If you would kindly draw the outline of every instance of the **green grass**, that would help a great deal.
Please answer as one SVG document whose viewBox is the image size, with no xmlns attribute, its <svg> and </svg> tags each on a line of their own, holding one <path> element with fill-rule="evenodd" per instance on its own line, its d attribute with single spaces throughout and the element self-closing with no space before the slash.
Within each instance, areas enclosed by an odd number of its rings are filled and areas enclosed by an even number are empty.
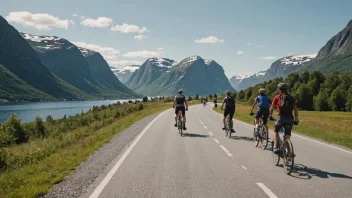
<svg viewBox="0 0 352 198">
<path fill-rule="evenodd" d="M 293 130 L 298 133 L 324 140 L 324 141 L 344 146 L 352 149 L 352 129 L 351 125 L 352 121 L 352 112 L 329 112 L 307 111 L 299 111 L 299 118 L 300 122 L 298 126 L 294 126 Z M 237 104 L 236 108 L 235 119 L 243 121 L 250 124 L 253 124 L 253 116 L 249 115 L 251 108 L 251 106 L 241 104 Z M 268 125 L 271 130 L 274 126 L 274 121 L 269 121 Z M 223 113 L 218 105 L 218 108 L 213 108 L 216 112 Z M 273 115 L 275 118 L 276 114 Z"/>
<path fill-rule="evenodd" d="M 115 135 L 127 128 L 139 120 L 149 115 L 162 111 L 171 107 L 171 103 L 157 103 L 146 106 L 144 110 L 135 112 L 116 120 L 111 124 L 105 127 L 99 129 L 93 132 L 83 134 L 81 128 L 65 134 L 66 138 L 64 136 L 65 141 L 70 141 L 67 145 L 56 149 L 54 153 L 37 162 L 30 163 L 23 166 L 6 170 L 0 174 L 0 197 L 37 197 L 47 193 L 51 186 L 61 181 L 77 166 L 82 162 L 86 160 L 88 156 L 94 153 L 94 151 L 110 141 Z M 22 148 L 14 148 L 15 151 L 20 152 L 24 149 Z M 20 145 L 16 147 L 26 146 L 28 145 Z"/>
</svg>

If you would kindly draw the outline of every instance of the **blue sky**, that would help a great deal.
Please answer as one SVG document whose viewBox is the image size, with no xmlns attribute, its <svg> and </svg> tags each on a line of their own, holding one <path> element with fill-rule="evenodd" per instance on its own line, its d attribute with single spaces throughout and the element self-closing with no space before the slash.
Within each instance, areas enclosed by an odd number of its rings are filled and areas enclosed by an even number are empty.
<svg viewBox="0 0 352 198">
<path fill-rule="evenodd" d="M 7 18 L 14 27 L 22 32 L 44 35 L 53 35 L 65 38 L 72 42 L 101 51 L 109 62 L 117 67 L 122 67 L 126 64 L 143 62 L 148 56 L 159 56 L 173 59 L 177 61 L 192 55 L 199 55 L 205 58 L 214 60 L 224 67 L 226 73 L 229 77 L 235 74 L 247 74 L 267 69 L 277 59 L 288 55 L 317 53 L 320 48 L 334 35 L 344 28 L 352 16 L 352 1 L 348 0 L 325 1 L 321 0 L 225 0 L 212 1 L 208 0 L 148 0 L 94 0 L 63 0 L 59 1 L 45 0 L 0 0 L 0 15 Z M 196 43 L 197 39 L 209 43 Z M 207 38 L 212 36 L 217 38 Z"/>
</svg>

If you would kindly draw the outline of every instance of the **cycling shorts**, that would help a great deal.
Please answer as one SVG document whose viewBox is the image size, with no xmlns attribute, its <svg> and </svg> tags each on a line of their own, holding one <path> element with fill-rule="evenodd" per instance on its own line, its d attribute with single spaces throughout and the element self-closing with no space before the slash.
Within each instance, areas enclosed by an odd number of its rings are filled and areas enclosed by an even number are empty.
<svg viewBox="0 0 352 198">
<path fill-rule="evenodd" d="M 269 113 L 269 109 L 264 108 L 266 109 L 261 108 L 260 110 L 259 108 L 255 115 L 255 118 L 258 119 L 261 117 L 264 117 L 262 118 L 263 120 L 263 124 L 266 125 L 268 121 Z"/>
<path fill-rule="evenodd" d="M 185 114 L 185 106 L 176 106 L 175 109 L 175 114 L 178 114 L 179 111 L 183 111 L 182 112 L 183 117 Z"/>
</svg>

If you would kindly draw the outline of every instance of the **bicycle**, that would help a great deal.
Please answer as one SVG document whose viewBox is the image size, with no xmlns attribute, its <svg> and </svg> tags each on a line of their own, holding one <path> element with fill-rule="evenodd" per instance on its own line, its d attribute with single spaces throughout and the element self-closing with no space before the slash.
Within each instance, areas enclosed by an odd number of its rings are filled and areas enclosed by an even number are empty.
<svg viewBox="0 0 352 198">
<path fill-rule="evenodd" d="M 229 136 L 227 137 L 231 138 L 231 133 L 232 133 L 236 132 L 233 130 L 233 121 L 234 120 L 230 119 L 230 115 L 227 115 L 225 122 L 225 137 Z"/>
<path fill-rule="evenodd" d="M 265 150 L 268 144 L 268 132 L 264 124 L 263 125 L 263 120 L 261 116 L 259 119 L 259 122 L 258 129 L 257 129 L 254 127 L 253 136 L 253 142 L 255 147 L 258 147 L 259 143 L 260 141 L 262 145 L 262 149 Z M 254 126 L 255 126 L 256 125 L 256 121 L 254 118 Z M 253 116 L 256 113 L 251 113 L 249 114 Z M 257 130 L 257 135 L 255 135 L 256 131 Z"/>
<path fill-rule="evenodd" d="M 182 137 L 183 133 L 183 124 L 182 115 L 182 111 L 179 111 L 178 114 L 178 118 L 177 125 L 179 132 L 179 133 Z"/>
<path fill-rule="evenodd" d="M 290 175 L 293 170 L 295 154 L 294 153 L 293 145 L 290 139 L 285 137 L 285 135 L 283 135 L 283 139 L 278 133 L 277 138 L 279 149 L 278 155 L 274 153 L 274 141 L 272 141 L 272 156 L 274 165 L 276 166 L 280 163 L 280 158 L 282 158 L 284 163 L 283 164 L 284 170 L 288 176 L 289 175 Z M 287 129 L 288 131 L 289 124 L 285 123 L 279 133 L 281 134 L 286 134 Z M 298 122 L 294 122 L 294 125 L 298 125 Z"/>
</svg>

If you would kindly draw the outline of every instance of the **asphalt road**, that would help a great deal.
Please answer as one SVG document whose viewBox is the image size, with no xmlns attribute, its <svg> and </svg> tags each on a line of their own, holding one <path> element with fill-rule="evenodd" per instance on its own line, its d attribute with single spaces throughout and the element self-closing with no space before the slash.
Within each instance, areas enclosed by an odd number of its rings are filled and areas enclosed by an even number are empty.
<svg viewBox="0 0 352 198">
<path fill-rule="evenodd" d="M 231 139 L 227 138 L 222 130 L 221 115 L 211 110 L 210 103 L 207 108 L 200 105 L 191 107 L 187 113 L 187 130 L 184 137 L 179 136 L 177 128 L 173 127 L 173 111 L 169 110 L 154 119 L 113 162 L 106 172 L 97 179 L 81 197 L 99 198 L 112 197 L 255 197 L 320 197 L 352 197 L 352 151 L 347 149 L 329 145 L 307 137 L 295 134 L 291 137 L 296 155 L 295 162 L 295 168 L 291 176 L 286 175 L 282 167 L 273 165 L 270 146 L 265 150 L 254 147 L 252 137 L 253 127 L 239 121 L 235 121 L 234 126 L 236 132 Z"/>
</svg>

